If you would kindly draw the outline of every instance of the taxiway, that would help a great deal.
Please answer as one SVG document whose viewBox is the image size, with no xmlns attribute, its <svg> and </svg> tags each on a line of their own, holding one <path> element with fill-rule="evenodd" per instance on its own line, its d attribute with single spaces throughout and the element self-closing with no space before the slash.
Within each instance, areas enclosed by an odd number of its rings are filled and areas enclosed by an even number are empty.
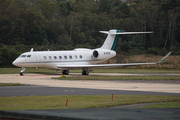
<svg viewBox="0 0 180 120">
<path fill-rule="evenodd" d="M 173 80 L 165 81 L 122 81 L 115 80 L 109 81 L 82 80 L 56 80 L 51 77 L 59 77 L 59 74 L 27 74 L 24 76 L 20 76 L 17 74 L 0 74 L 0 83 L 16 83 L 27 84 L 28 86 L 4 87 L 0 87 L 0 96 L 19 96 L 54 95 L 105 95 L 109 94 L 124 95 L 130 94 L 131 95 L 180 95 L 180 80 L 172 81 Z M 66 109 L 44 110 L 31 110 L 9 111 L 0 111 L 0 118 L 11 118 L 34 119 L 40 119 L 44 120 L 51 119 L 94 119 L 102 120 L 106 119 L 110 120 L 119 119 L 173 119 L 179 119 L 180 117 L 179 113 L 179 109 L 142 109 L 112 108 L 100 108 L 96 109 L 72 109 L 64 110 Z M 90 75 L 132 75 L 132 74 L 98 73 L 94 73 Z M 180 76 L 180 74 L 157 74 L 155 75 L 176 76 Z M 134 74 L 137 75 L 144 75 L 142 74 Z M 75 73 L 73 75 L 80 75 Z"/>
<path fill-rule="evenodd" d="M 61 75 L 57 74 L 27 74 L 24 76 L 20 76 L 17 74 L 0 74 L 0 83 L 18 83 L 30 85 L 39 86 L 47 86 L 44 88 L 52 87 L 71 88 L 75 89 L 77 88 L 86 91 L 85 89 L 89 89 L 108 90 L 112 90 L 131 91 L 148 92 L 167 93 L 173 93 L 180 94 L 180 82 L 179 80 L 173 81 L 161 82 L 159 81 L 136 81 L 130 80 L 132 81 L 125 80 L 123 81 L 119 80 L 105 81 L 85 80 L 56 80 L 51 78 L 54 77 L 58 77 Z M 123 75 L 121 74 L 109 73 L 107 74 L 110 75 Z M 98 73 L 93 73 L 90 75 L 98 75 Z M 108 75 L 105 73 L 100 73 L 100 75 Z M 70 75 L 76 75 L 78 74 L 74 73 Z M 22 88 L 26 89 L 29 87 L 24 87 Z M 180 77 L 180 73 L 175 75 L 179 75 Z M 167 73 L 166 76 L 168 75 Z"/>
</svg>

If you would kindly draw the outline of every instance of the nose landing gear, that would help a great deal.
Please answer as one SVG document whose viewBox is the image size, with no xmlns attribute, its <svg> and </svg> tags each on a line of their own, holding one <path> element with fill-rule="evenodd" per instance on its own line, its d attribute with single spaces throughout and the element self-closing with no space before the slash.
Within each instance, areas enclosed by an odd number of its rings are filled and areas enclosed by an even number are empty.
<svg viewBox="0 0 180 120">
<path fill-rule="evenodd" d="M 21 76 L 24 76 L 24 72 L 26 68 L 22 68 L 22 69 L 20 73 Z"/>
</svg>

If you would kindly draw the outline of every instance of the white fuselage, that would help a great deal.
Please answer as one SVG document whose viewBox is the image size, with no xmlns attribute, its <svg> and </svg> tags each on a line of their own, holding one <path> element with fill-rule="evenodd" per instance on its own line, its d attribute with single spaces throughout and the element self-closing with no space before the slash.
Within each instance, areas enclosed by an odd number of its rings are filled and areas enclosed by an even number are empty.
<svg viewBox="0 0 180 120">
<path fill-rule="evenodd" d="M 20 75 L 24 75 L 25 68 L 28 67 L 42 67 L 54 70 L 62 70 L 62 74 L 67 75 L 69 74 L 69 70 L 74 69 L 82 69 L 82 75 L 88 75 L 91 70 L 88 69 L 108 68 L 121 67 L 140 65 L 158 64 L 164 61 L 171 53 L 170 51 L 167 55 L 157 62 L 151 63 L 136 63 L 116 64 L 96 64 L 102 62 L 116 56 L 116 52 L 114 50 L 116 46 L 118 38 L 118 35 L 129 34 L 136 34 L 153 33 L 151 32 L 126 32 L 119 30 L 111 29 L 113 30 L 105 31 L 99 31 L 102 33 L 108 34 L 106 39 L 101 47 L 96 49 L 92 49 L 80 48 L 68 51 L 33 51 L 33 47 L 29 52 L 22 53 L 12 64 L 19 67 L 23 67 L 20 73 Z"/>
<path fill-rule="evenodd" d="M 26 52 L 20 55 L 13 63 L 15 65 L 19 67 L 42 67 L 55 70 L 69 70 L 69 68 L 62 68 L 56 66 L 60 65 L 89 65 L 96 64 L 111 58 L 115 56 L 116 54 L 116 52 L 112 50 L 102 49 L 92 49 L 94 50 L 88 49 L 75 49 L 71 51 L 42 51 Z M 93 53 L 94 51 L 98 51 L 98 56 L 96 57 L 94 57 Z M 77 68 L 72 68 L 75 69 Z"/>
</svg>

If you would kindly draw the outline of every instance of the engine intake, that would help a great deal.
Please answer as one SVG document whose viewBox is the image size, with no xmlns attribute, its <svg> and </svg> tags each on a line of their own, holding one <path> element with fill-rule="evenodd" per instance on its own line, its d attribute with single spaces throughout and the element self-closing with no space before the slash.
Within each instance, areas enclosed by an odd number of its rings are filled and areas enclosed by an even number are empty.
<svg viewBox="0 0 180 120">
<path fill-rule="evenodd" d="M 108 59 L 115 56 L 116 54 L 116 52 L 111 50 L 103 49 L 95 49 L 95 51 L 94 49 L 91 55 L 91 56 L 93 59 L 104 60 Z"/>
<path fill-rule="evenodd" d="M 94 58 L 98 58 L 99 54 L 98 51 L 94 50 L 96 51 L 93 51 L 93 56 Z"/>
</svg>

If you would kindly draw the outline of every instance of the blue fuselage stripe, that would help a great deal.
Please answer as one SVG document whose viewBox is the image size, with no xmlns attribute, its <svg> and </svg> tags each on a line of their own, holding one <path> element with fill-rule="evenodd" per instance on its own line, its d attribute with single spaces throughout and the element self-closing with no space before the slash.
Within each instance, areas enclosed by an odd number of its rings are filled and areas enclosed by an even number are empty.
<svg viewBox="0 0 180 120">
<path fill-rule="evenodd" d="M 114 50 L 117 42 L 118 36 L 119 35 L 116 35 L 112 46 L 111 49 L 112 50 Z M 120 31 L 121 30 L 117 30 L 116 33 L 119 33 Z"/>
</svg>

